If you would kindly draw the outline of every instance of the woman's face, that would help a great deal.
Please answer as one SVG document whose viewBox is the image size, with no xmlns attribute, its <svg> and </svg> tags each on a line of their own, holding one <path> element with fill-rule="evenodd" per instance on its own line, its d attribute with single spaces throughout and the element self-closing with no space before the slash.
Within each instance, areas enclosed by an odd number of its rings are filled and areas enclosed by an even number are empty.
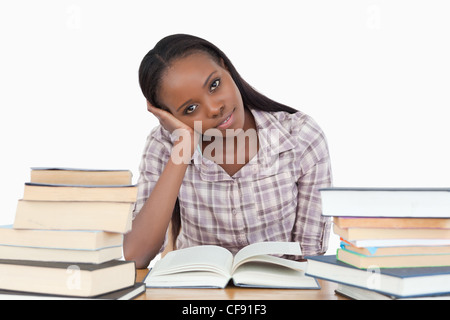
<svg viewBox="0 0 450 320">
<path fill-rule="evenodd" d="M 216 136 L 220 135 L 223 137 L 233 135 L 234 131 L 228 129 L 243 129 L 245 120 L 244 106 L 241 95 L 233 79 L 225 67 L 216 63 L 207 53 L 198 52 L 177 60 L 171 64 L 163 77 L 159 93 L 159 99 L 162 105 L 166 108 L 178 119 L 190 127 L 204 134 L 206 130 L 211 129 L 205 134 Z M 201 122 L 201 130 L 198 129 Z"/>
</svg>

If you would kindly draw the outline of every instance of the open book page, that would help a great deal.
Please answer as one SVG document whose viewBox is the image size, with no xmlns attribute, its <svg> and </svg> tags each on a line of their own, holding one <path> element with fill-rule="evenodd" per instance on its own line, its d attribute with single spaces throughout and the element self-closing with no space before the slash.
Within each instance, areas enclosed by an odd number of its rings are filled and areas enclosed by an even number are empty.
<svg viewBox="0 0 450 320">
<path fill-rule="evenodd" d="M 224 248 L 216 246 L 205 245 L 203 246 L 199 246 L 187 248 L 170 252 L 161 260 L 157 261 L 151 273 L 154 276 L 166 274 L 171 274 L 183 272 L 200 271 L 212 271 L 223 275 L 229 277 L 233 259 L 231 252 Z"/>
<path fill-rule="evenodd" d="M 261 287 L 296 288 L 318 288 L 317 282 L 313 278 L 305 276 L 306 262 L 300 262 L 284 259 L 274 255 L 302 255 L 299 243 L 271 242 L 263 242 L 250 245 L 238 252 L 233 259 L 232 253 L 223 247 L 207 245 L 192 247 L 170 252 L 162 259 L 158 261 L 145 279 L 146 285 L 150 287 L 183 287 L 210 288 L 215 287 L 224 288 L 232 277 L 236 285 Z"/>
<path fill-rule="evenodd" d="M 286 255 L 302 255 L 299 243 L 297 242 L 261 242 L 252 244 L 242 249 L 235 255 L 233 265 L 233 271 L 239 266 L 256 256 L 269 255 L 269 254 Z M 288 260 L 279 258 L 278 262 L 285 261 L 290 261 Z"/>
<path fill-rule="evenodd" d="M 273 255 L 302 255 L 299 243 L 291 242 L 264 242 L 250 245 L 240 251 L 236 254 L 233 266 L 233 281 L 235 285 L 240 286 L 278 288 L 293 288 L 316 289 L 320 288 L 317 282 L 314 278 L 305 276 L 307 262 L 299 262 L 281 258 Z"/>
<path fill-rule="evenodd" d="M 232 274 L 236 274 L 237 270 L 243 268 L 244 265 L 256 263 L 262 263 L 281 266 L 289 268 L 295 270 L 299 271 L 306 272 L 307 266 L 307 262 L 302 262 L 290 260 L 278 257 L 267 255 L 257 255 L 259 256 L 254 256 L 241 262 L 241 263 L 234 266 Z"/>
<path fill-rule="evenodd" d="M 320 287 L 317 281 L 313 277 L 305 276 L 305 272 L 296 268 L 287 268 L 281 265 L 263 262 L 256 262 L 252 261 L 244 264 L 237 269 L 233 276 L 233 282 L 236 286 L 253 287 L 276 288 L 291 288 L 314 289 L 319 289 Z M 291 261 L 292 263 L 302 265 L 307 264 L 302 262 Z"/>
</svg>

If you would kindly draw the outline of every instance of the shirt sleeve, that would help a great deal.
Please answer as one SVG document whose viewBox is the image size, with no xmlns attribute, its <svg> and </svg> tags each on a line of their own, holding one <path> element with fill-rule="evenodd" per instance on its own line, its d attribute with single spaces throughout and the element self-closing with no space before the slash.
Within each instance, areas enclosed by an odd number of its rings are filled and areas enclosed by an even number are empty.
<svg viewBox="0 0 450 320">
<path fill-rule="evenodd" d="M 171 147 L 170 137 L 166 136 L 162 128 L 159 126 L 152 130 L 152 131 L 147 138 L 141 160 L 139 167 L 139 177 L 137 183 L 137 198 L 132 215 L 133 220 L 135 219 L 144 205 L 154 188 L 163 170 L 169 159 Z M 163 246 L 160 251 L 164 250 L 167 240 L 167 231 L 166 236 Z"/>
<path fill-rule="evenodd" d="M 137 200 L 133 212 L 133 219 L 137 216 L 151 193 L 169 158 L 171 146 L 170 145 L 170 140 L 166 140 L 161 133 L 161 127 L 157 127 L 148 135 L 146 142 L 139 167 L 139 176 L 137 184 L 138 189 L 137 194 Z"/>
<path fill-rule="evenodd" d="M 294 241 L 298 241 L 301 246 L 303 256 L 319 255 L 323 254 L 327 251 L 331 225 L 330 218 L 322 216 L 322 212 L 321 199 L 319 191 L 320 188 L 328 187 L 332 185 L 332 178 L 331 163 L 326 139 L 324 134 L 317 124 L 310 118 L 308 117 L 302 126 L 298 136 L 303 146 L 304 151 L 300 159 L 301 173 L 297 182 L 298 190 L 297 201 L 297 214 L 292 236 Z"/>
</svg>

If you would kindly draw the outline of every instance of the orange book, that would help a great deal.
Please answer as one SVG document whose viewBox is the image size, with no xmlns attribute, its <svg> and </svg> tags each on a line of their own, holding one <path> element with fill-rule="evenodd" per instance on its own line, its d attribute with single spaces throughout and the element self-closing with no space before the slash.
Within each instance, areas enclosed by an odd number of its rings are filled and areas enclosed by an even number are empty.
<svg viewBox="0 0 450 320">
<path fill-rule="evenodd" d="M 442 218 L 386 218 L 382 217 L 376 218 L 354 217 L 334 217 L 333 220 L 335 225 L 339 226 L 341 228 L 399 228 L 416 229 L 414 228 L 423 229 L 450 229 L 450 219 Z"/>
<path fill-rule="evenodd" d="M 403 229 L 381 228 L 341 228 L 334 224 L 333 229 L 334 233 L 345 239 L 350 241 L 354 240 L 375 239 L 450 239 L 450 229 Z"/>
</svg>

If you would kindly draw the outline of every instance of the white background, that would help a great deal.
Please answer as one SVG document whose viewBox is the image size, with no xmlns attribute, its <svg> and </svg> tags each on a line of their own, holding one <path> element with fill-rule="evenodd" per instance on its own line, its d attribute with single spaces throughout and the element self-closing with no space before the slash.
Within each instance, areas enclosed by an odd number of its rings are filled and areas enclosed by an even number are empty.
<svg viewBox="0 0 450 320">
<path fill-rule="evenodd" d="M 174 33 L 188 33 L 204 37 L 217 45 L 227 54 L 243 77 L 259 91 L 276 100 L 299 109 L 315 118 L 327 135 L 332 159 L 335 186 L 389 186 L 448 187 L 450 183 L 449 119 L 450 95 L 450 25 L 448 1 L 380 0 L 275 1 L 257 0 L 198 1 L 122 1 L 13 0 L 0 2 L 0 105 L 1 181 L 0 224 L 13 223 L 17 200 L 23 196 L 23 183 L 29 180 L 29 168 L 33 166 L 58 166 L 92 168 L 120 168 L 132 170 L 136 182 L 141 154 L 148 132 L 158 123 L 146 110 L 146 105 L 138 84 L 137 72 L 140 61 L 161 37 Z M 338 243 L 336 236 L 332 236 L 329 253 L 333 253 Z"/>
</svg>

